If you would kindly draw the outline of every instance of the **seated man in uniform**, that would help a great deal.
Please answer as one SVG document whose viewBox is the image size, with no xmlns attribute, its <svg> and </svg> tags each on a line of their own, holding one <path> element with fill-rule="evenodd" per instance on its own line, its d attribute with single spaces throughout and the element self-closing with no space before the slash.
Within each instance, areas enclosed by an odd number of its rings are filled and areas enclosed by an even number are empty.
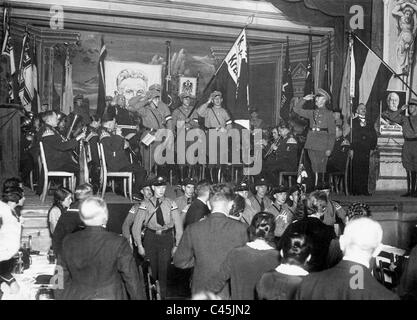
<svg viewBox="0 0 417 320">
<path fill-rule="evenodd" d="M 103 146 L 107 168 L 108 171 L 119 172 L 133 172 L 135 179 L 133 190 L 138 191 L 145 180 L 146 176 L 146 170 L 137 163 L 130 163 L 128 156 L 125 150 L 128 146 L 128 142 L 123 137 L 120 130 L 116 129 L 115 119 L 109 114 L 103 115 L 102 124 L 103 129 L 100 136 L 100 141 Z"/>
<path fill-rule="evenodd" d="M 331 154 L 328 159 L 326 172 L 328 173 L 341 172 L 345 172 L 346 167 L 346 163 L 350 148 L 350 144 L 348 140 L 343 137 L 343 130 L 340 125 L 336 125 L 336 140 Z"/>
<path fill-rule="evenodd" d="M 59 133 L 56 128 L 58 124 L 58 118 L 55 111 L 46 111 L 43 115 L 43 120 L 45 124 L 41 132 L 41 137 L 40 141 L 43 143 L 48 170 L 53 171 L 64 171 L 76 173 L 78 174 L 79 170 L 79 166 L 75 158 L 75 154 L 73 153 L 76 149 L 80 140 L 85 138 L 85 132 L 80 133 L 76 138 L 68 140 Z M 43 182 L 41 178 L 41 185 Z"/>
<path fill-rule="evenodd" d="M 183 233 L 182 219 L 180 217 L 176 203 L 165 196 L 167 182 L 165 177 L 159 176 L 151 183 L 154 196 L 148 200 L 145 200 L 141 203 L 132 228 L 132 233 L 140 255 L 149 259 L 153 276 L 160 281 L 161 298 L 165 299 L 167 291 L 167 284 L 168 268 L 170 264 L 171 257 L 175 252 Z M 145 230 L 143 241 L 141 236 L 142 230 L 143 226 Z"/>
<path fill-rule="evenodd" d="M 298 147 L 296 139 L 292 135 L 288 126 L 285 122 L 281 122 L 278 127 L 273 129 L 272 132 L 274 139 L 268 148 L 266 148 L 267 152 L 264 156 L 264 162 L 263 164 L 264 174 L 271 174 L 274 180 L 279 181 L 279 172 L 297 172 L 298 166 Z"/>
</svg>

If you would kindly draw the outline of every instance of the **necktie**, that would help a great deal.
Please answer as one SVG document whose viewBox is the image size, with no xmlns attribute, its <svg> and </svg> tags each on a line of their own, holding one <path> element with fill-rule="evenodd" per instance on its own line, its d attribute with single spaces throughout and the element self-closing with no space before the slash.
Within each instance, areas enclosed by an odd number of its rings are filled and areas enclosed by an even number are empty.
<svg viewBox="0 0 417 320">
<path fill-rule="evenodd" d="M 262 197 L 260 204 L 260 211 L 264 212 L 263 211 L 265 210 L 264 201 Z"/>
<path fill-rule="evenodd" d="M 156 215 L 157 223 L 162 226 L 166 225 L 165 224 L 163 216 L 162 209 L 160 207 L 160 203 L 159 199 L 157 199 L 156 204 L 157 209 L 156 211 Z"/>
<path fill-rule="evenodd" d="M 187 201 L 187 205 L 190 205 L 191 203 L 191 198 L 188 198 Z"/>
</svg>

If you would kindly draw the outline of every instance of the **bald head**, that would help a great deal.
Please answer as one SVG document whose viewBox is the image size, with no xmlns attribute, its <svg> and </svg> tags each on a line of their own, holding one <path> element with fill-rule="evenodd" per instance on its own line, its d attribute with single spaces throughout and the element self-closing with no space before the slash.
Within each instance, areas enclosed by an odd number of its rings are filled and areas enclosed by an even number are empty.
<svg viewBox="0 0 417 320">
<path fill-rule="evenodd" d="M 345 228 L 344 233 L 340 238 L 340 246 L 345 256 L 351 254 L 365 256 L 369 256 L 369 260 L 378 250 L 382 241 L 383 232 L 379 223 L 369 218 L 363 217 L 354 220 L 348 223 Z"/>
<path fill-rule="evenodd" d="M 106 224 L 108 219 L 108 211 L 107 206 L 104 200 L 98 197 L 88 197 L 81 203 L 80 208 L 80 217 L 86 226 L 101 226 Z"/>
</svg>

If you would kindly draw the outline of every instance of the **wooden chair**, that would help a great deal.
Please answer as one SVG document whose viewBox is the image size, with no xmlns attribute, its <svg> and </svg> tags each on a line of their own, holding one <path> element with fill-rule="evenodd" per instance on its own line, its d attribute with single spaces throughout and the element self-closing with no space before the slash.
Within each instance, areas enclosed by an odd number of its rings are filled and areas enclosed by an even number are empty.
<svg viewBox="0 0 417 320">
<path fill-rule="evenodd" d="M 123 178 L 124 196 L 127 197 L 127 190 L 126 186 L 128 185 L 128 189 L 130 201 L 132 201 L 132 196 L 133 172 L 108 172 L 107 168 L 104 150 L 103 145 L 99 142 L 99 155 L 101 168 L 102 186 L 102 195 L 103 199 L 106 190 L 108 178 Z M 114 183 L 113 186 L 113 192 L 114 190 Z"/>
<path fill-rule="evenodd" d="M 66 182 L 68 178 L 68 183 L 69 187 L 73 192 L 75 188 L 75 174 L 71 172 L 61 171 L 49 171 L 47 165 L 46 158 L 44 150 L 44 147 L 42 142 L 39 143 L 40 147 L 40 152 L 41 162 L 44 174 L 44 182 L 43 189 L 42 193 L 40 197 L 41 201 L 44 202 L 48 191 L 50 187 L 50 184 L 49 177 L 62 177 L 63 179 L 63 186 L 67 188 L 67 186 Z"/>
<path fill-rule="evenodd" d="M 298 182 L 296 182 L 298 175 L 298 171 L 283 171 L 279 173 L 279 184 L 282 185 L 285 177 L 288 177 L 288 186 L 291 187 L 292 185 L 292 179 L 294 176 L 295 180 L 295 184 Z M 301 152 L 301 153 L 297 168 L 299 168 L 300 164 L 303 163 L 304 153 L 304 147 Z"/>
<path fill-rule="evenodd" d="M 329 173 L 329 180 L 334 191 L 338 194 L 340 193 L 340 189 L 339 188 L 341 183 L 343 182 L 343 186 L 345 195 L 348 196 L 349 194 L 348 185 L 349 169 L 351 160 L 352 162 L 352 157 L 350 153 L 349 153 L 346 160 L 345 169 L 343 172 L 337 172 Z"/>
</svg>

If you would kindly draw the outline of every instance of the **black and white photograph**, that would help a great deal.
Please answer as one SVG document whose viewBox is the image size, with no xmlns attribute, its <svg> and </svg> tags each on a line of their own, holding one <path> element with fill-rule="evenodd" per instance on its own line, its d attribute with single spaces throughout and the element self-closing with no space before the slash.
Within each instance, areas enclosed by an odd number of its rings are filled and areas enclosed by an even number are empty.
<svg viewBox="0 0 417 320">
<path fill-rule="evenodd" d="M 1 0 L 0 11 L 0 306 L 12 300 L 139 300 L 147 302 L 136 309 L 149 311 L 156 318 L 260 317 L 260 309 L 270 316 L 275 308 L 262 300 L 302 300 L 327 301 L 417 300 L 417 0 Z"/>
</svg>

